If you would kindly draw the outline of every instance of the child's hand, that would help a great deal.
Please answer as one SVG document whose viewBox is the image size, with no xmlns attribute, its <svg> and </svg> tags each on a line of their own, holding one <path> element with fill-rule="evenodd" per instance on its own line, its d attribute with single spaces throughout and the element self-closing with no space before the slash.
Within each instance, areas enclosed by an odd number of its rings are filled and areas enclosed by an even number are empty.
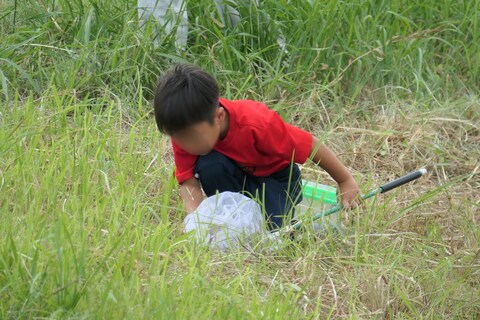
<svg viewBox="0 0 480 320">
<path fill-rule="evenodd" d="M 351 178 L 339 184 L 339 190 L 341 197 L 342 206 L 347 209 L 355 208 L 361 204 L 360 192 L 359 188 L 357 184 L 353 178 Z"/>
</svg>

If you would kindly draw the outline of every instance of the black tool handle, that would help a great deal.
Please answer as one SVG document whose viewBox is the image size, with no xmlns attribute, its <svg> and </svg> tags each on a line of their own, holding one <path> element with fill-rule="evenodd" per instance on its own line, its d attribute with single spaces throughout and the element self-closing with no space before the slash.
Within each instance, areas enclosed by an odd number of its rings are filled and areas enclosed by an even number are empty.
<svg viewBox="0 0 480 320">
<path fill-rule="evenodd" d="M 427 171 L 426 169 L 420 169 L 420 170 L 413 172 L 410 173 L 406 175 L 388 183 L 380 187 L 381 191 L 380 193 L 384 193 L 395 188 L 414 180 L 424 175 Z"/>
</svg>

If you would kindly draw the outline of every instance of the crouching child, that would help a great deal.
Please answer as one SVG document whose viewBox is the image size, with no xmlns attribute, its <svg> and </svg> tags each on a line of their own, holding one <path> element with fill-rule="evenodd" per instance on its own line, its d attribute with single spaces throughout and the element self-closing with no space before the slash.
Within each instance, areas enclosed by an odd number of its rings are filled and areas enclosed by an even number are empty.
<svg viewBox="0 0 480 320">
<path fill-rule="evenodd" d="M 260 201 L 263 206 L 270 231 L 289 223 L 286 218 L 291 217 L 295 207 L 302 199 L 301 186 L 301 173 L 297 164 L 303 164 L 309 159 L 321 167 L 337 182 L 343 207 L 355 207 L 359 200 L 359 188 L 352 175 L 331 150 L 310 133 L 287 123 L 276 113 L 260 102 L 249 100 L 230 100 L 219 97 L 219 88 L 215 79 L 208 73 L 194 65 L 185 64 L 174 67 L 158 79 L 154 101 L 154 112 L 158 129 L 171 137 L 176 168 L 175 174 L 180 186 L 180 195 L 188 214 L 195 211 L 204 198 L 202 191 L 208 196 L 225 191 L 238 192 Z"/>
</svg>

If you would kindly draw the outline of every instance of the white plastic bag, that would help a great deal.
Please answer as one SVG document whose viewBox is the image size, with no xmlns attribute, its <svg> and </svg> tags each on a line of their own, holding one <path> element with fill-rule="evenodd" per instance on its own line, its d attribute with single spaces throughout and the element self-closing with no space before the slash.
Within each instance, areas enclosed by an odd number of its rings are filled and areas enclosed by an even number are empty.
<svg viewBox="0 0 480 320">
<path fill-rule="evenodd" d="M 199 206 L 196 211 L 186 216 L 184 223 L 184 231 L 187 233 L 193 230 L 198 243 L 204 243 L 221 249 L 234 248 L 238 246 L 239 241 L 245 240 L 248 241 L 252 235 L 266 232 L 264 225 L 264 220 L 260 206 L 253 200 L 239 193 L 229 192 L 223 192 L 205 199 Z"/>
</svg>

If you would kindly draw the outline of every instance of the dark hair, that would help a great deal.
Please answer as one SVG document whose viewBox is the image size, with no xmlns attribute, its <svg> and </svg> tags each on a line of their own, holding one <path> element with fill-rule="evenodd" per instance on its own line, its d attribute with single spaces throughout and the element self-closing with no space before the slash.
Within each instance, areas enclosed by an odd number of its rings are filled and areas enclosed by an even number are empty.
<svg viewBox="0 0 480 320">
<path fill-rule="evenodd" d="M 218 107 L 219 89 L 216 80 L 208 73 L 194 65 L 188 64 L 181 64 L 175 66 L 158 80 L 154 99 L 154 109 L 155 117 L 158 129 L 162 132 L 171 135 L 188 127 L 195 124 L 206 121 L 213 125 L 214 117 L 214 111 Z"/>
</svg>

